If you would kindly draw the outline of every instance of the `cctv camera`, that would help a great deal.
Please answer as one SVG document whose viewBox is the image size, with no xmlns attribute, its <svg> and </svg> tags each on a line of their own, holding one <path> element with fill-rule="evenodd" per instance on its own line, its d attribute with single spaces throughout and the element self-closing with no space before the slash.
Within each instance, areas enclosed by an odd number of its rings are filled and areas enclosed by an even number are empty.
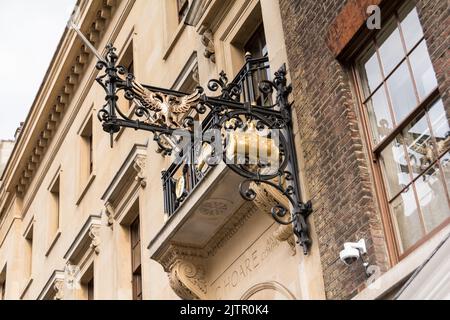
<svg viewBox="0 0 450 320">
<path fill-rule="evenodd" d="M 351 242 L 344 243 L 344 248 L 340 253 L 340 259 L 347 265 L 349 265 L 353 263 L 359 259 L 361 255 L 366 253 L 366 248 L 364 239 L 362 239 L 358 242 L 353 243 Z"/>
<path fill-rule="evenodd" d="M 345 248 L 340 253 L 340 258 L 346 265 L 350 265 L 359 259 L 360 255 L 360 252 L 356 249 L 349 247 Z"/>
</svg>

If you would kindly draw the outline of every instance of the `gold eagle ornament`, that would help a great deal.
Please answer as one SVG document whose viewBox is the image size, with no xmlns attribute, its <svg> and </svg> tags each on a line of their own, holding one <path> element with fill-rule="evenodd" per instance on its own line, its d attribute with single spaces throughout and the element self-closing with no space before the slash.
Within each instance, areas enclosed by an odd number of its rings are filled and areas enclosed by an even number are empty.
<svg viewBox="0 0 450 320">
<path fill-rule="evenodd" d="M 137 99 L 148 109 L 154 112 L 154 117 L 151 122 L 170 127 L 179 127 L 178 119 L 178 115 L 185 114 L 198 105 L 202 93 L 200 88 L 196 88 L 194 92 L 191 94 L 179 97 L 149 90 L 137 82 L 133 82 L 133 90 Z"/>
</svg>

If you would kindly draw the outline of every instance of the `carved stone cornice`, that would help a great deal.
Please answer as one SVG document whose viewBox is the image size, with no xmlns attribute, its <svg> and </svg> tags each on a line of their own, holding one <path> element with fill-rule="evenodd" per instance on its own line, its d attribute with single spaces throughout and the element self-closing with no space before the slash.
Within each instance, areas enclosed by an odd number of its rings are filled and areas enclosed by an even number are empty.
<svg viewBox="0 0 450 320">
<path fill-rule="evenodd" d="M 64 298 L 65 278 L 64 271 L 60 270 L 54 270 L 39 294 L 37 299 L 40 300 L 51 300 L 49 299 L 61 300 Z"/>
<path fill-rule="evenodd" d="M 72 264 L 78 264 L 87 251 L 92 250 L 95 254 L 99 254 L 100 244 L 101 215 L 90 215 L 86 220 L 67 251 L 63 257 Z"/>
<path fill-rule="evenodd" d="M 178 260 L 188 260 L 199 259 L 199 260 L 207 258 L 206 252 L 201 249 L 172 244 L 159 256 L 154 258 L 163 266 L 165 272 L 170 272 L 171 266 Z"/>
<path fill-rule="evenodd" d="M 15 185 L 15 190 L 21 197 L 26 192 L 38 169 L 40 164 L 46 153 L 52 139 L 56 134 L 58 128 L 79 84 L 89 60 L 92 55 L 86 47 L 78 42 L 74 42 L 79 46 L 75 47 L 59 49 L 59 53 L 65 50 L 71 53 L 67 55 L 71 61 L 60 61 L 55 58 L 50 68 L 54 68 L 55 63 L 63 64 L 62 74 L 57 75 L 58 79 L 57 83 L 61 83 L 60 89 L 55 90 L 52 87 L 54 99 L 47 102 L 49 111 L 46 115 L 39 116 L 46 120 L 41 127 L 31 134 L 38 139 L 24 143 L 31 144 L 35 144 L 26 149 L 31 151 L 26 154 L 20 156 L 26 158 L 20 160 L 20 167 L 16 169 L 19 174 L 10 187 L 10 191 Z M 82 9 L 82 14 L 87 11 L 81 25 L 83 31 L 94 46 L 98 46 L 107 27 L 112 17 L 114 10 L 117 6 L 117 0 L 107 0 L 90 2 L 82 0 L 78 4 Z M 71 34 L 67 30 L 60 42 L 67 46 Z M 36 129 L 27 129 L 28 123 L 25 123 L 21 136 L 30 131 Z M 23 143 L 23 139 L 19 139 L 19 143 Z"/>
<path fill-rule="evenodd" d="M 230 7 L 236 2 L 233 0 L 198 0 L 202 2 L 199 7 L 199 13 L 198 11 L 199 18 L 196 27 L 196 29 L 199 34 L 203 34 L 203 31 L 208 28 L 214 31 L 220 23 L 225 15 L 229 11 Z M 248 3 L 248 0 L 244 1 Z"/>
</svg>

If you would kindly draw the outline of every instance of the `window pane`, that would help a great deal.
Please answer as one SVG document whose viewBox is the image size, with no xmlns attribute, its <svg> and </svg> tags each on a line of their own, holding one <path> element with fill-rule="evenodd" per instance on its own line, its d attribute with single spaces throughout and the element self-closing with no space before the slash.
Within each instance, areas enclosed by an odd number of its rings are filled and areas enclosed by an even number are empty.
<svg viewBox="0 0 450 320">
<path fill-rule="evenodd" d="M 392 21 L 388 27 L 388 28 L 382 37 L 378 42 L 379 44 L 382 43 L 379 47 L 379 51 L 384 71 L 385 76 L 387 76 L 401 60 L 405 55 L 402 45 L 399 31 L 395 25 L 396 21 Z M 384 41 L 383 37 L 387 37 Z"/>
<path fill-rule="evenodd" d="M 435 136 L 437 142 L 437 146 L 436 150 L 439 155 L 443 153 L 450 148 L 450 132 L 449 117 L 446 113 L 441 99 L 439 99 L 431 108 L 428 113 L 430 118 L 433 133 Z"/>
<path fill-rule="evenodd" d="M 362 79 L 364 83 L 363 90 L 364 88 L 364 96 L 367 97 L 371 94 L 382 81 L 382 77 L 380 68 L 377 56 L 373 46 L 363 57 L 359 63 L 358 68 Z"/>
<path fill-rule="evenodd" d="M 367 108 L 373 135 L 374 142 L 378 143 L 393 130 L 393 122 L 390 114 L 384 87 L 381 87 L 372 97 L 366 104 Z"/>
<path fill-rule="evenodd" d="M 267 45 L 266 41 L 264 27 L 262 23 L 248 41 L 245 45 L 244 48 L 245 53 L 249 52 L 252 56 L 252 58 L 258 58 L 263 57 L 267 55 Z"/>
<path fill-rule="evenodd" d="M 422 100 L 435 88 L 437 87 L 437 82 L 434 70 L 432 65 L 430 59 L 425 41 L 421 41 L 423 42 L 411 53 L 410 57 L 410 61 L 416 83 L 420 98 Z"/>
<path fill-rule="evenodd" d="M 403 252 L 419 240 L 424 235 L 420 220 L 416 202 L 414 195 L 413 188 L 409 187 L 394 200 L 391 205 L 392 211 L 398 230 L 397 231 L 401 246 L 400 251 Z"/>
<path fill-rule="evenodd" d="M 141 266 L 141 257 L 140 242 L 136 247 L 132 248 L 132 271 L 135 272 L 137 268 Z"/>
<path fill-rule="evenodd" d="M 401 26 L 406 46 L 408 51 L 423 37 L 423 33 L 421 25 L 418 17 L 416 8 L 413 8 L 401 22 Z"/>
<path fill-rule="evenodd" d="M 390 199 L 392 198 L 406 186 L 411 180 L 409 170 L 404 152 L 404 146 L 400 143 L 398 138 L 397 138 L 389 144 L 381 153 L 381 163 L 388 193 Z"/>
<path fill-rule="evenodd" d="M 440 159 L 440 164 L 445 177 L 444 177 L 448 192 L 450 192 L 450 152 L 446 154 Z"/>
<path fill-rule="evenodd" d="M 438 166 L 433 166 L 421 177 L 415 181 L 419 203 L 425 223 L 426 232 L 429 232 L 442 223 L 446 218 L 450 217 L 450 207 L 449 209 L 446 193 L 441 174 Z"/>
<path fill-rule="evenodd" d="M 403 131 L 403 137 L 406 145 L 412 168 L 414 178 L 418 175 L 430 165 L 434 162 L 435 158 L 433 151 L 433 145 L 430 130 L 428 126 L 426 116 L 423 115 L 411 122 Z"/>
<path fill-rule="evenodd" d="M 418 104 L 414 93 L 413 84 L 405 61 L 393 74 L 388 80 L 387 82 L 395 115 L 397 123 L 401 122 L 414 108 Z"/>
</svg>

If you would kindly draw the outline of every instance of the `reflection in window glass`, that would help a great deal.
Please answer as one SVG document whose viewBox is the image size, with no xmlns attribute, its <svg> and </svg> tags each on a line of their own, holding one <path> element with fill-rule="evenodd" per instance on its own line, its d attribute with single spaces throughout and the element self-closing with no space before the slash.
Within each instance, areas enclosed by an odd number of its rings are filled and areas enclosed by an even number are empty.
<svg viewBox="0 0 450 320">
<path fill-rule="evenodd" d="M 402 252 L 414 244 L 423 237 L 424 234 L 422 228 L 418 210 L 412 187 L 409 187 L 396 198 L 391 204 L 393 214 L 398 230 L 400 236 L 401 252 Z"/>
<path fill-rule="evenodd" d="M 423 33 L 421 25 L 418 17 L 416 8 L 413 8 L 401 22 L 401 26 L 407 50 L 411 50 L 418 41 L 423 37 Z"/>
<path fill-rule="evenodd" d="M 440 159 L 440 163 L 442 170 L 444 174 L 444 177 L 447 188 L 447 191 L 450 192 L 450 152 L 448 153 L 447 153 Z"/>
<path fill-rule="evenodd" d="M 437 82 L 434 70 L 430 59 L 425 41 L 421 41 L 423 42 L 411 53 L 410 57 L 410 61 L 412 69 L 416 83 L 418 92 L 421 100 L 427 97 L 430 92 L 437 87 Z"/>
<path fill-rule="evenodd" d="M 399 141 L 399 139 L 396 139 L 389 144 L 381 153 L 381 160 L 383 171 L 387 186 L 389 197 L 390 199 L 403 189 L 410 181 L 409 169 L 407 163 L 404 152 L 404 147 Z"/>
<path fill-rule="evenodd" d="M 429 232 L 442 223 L 446 218 L 450 217 L 450 210 L 441 174 L 437 165 L 428 170 L 426 173 L 415 182 L 419 203 L 424 219 L 426 231 Z"/>
<path fill-rule="evenodd" d="M 402 46 L 399 30 L 396 27 L 391 34 L 387 38 L 380 46 L 379 51 L 384 71 L 385 76 L 387 76 L 401 60 L 404 56 L 404 52 Z M 395 23 L 390 23 L 393 25 Z"/>
<path fill-rule="evenodd" d="M 393 124 L 389 110 L 387 99 L 384 88 L 382 86 L 368 101 L 366 105 L 368 110 L 370 120 L 373 134 L 374 142 L 378 143 L 391 132 L 393 128 Z"/>
<path fill-rule="evenodd" d="M 436 139 L 437 145 L 436 151 L 439 155 L 447 151 L 450 147 L 450 129 L 449 120 L 446 112 L 445 112 L 443 104 L 440 98 L 430 109 L 428 113 L 429 115 L 433 133 Z"/>
<path fill-rule="evenodd" d="M 433 145 L 429 128 L 427 122 L 426 116 L 422 115 L 420 118 L 413 121 L 403 130 L 403 136 L 405 144 L 406 144 L 411 166 L 413 171 L 413 176 L 415 177 L 433 163 L 435 159 L 433 152 Z"/>
<path fill-rule="evenodd" d="M 437 81 L 415 7 L 413 1 L 405 1 L 383 26 L 381 32 L 373 37 L 370 45 L 364 48 L 355 64 L 355 70 L 359 75 L 362 95 L 361 99 L 367 115 L 367 124 L 371 129 L 372 152 L 378 163 L 377 167 L 381 172 L 387 199 L 389 203 L 392 226 L 394 228 L 399 251 L 403 253 L 424 236 L 443 223 L 450 214 L 450 198 L 447 194 L 450 189 L 450 128 L 449 124 L 450 112 L 445 109 L 443 103 L 438 97 Z M 405 118 L 412 113 L 419 116 L 406 124 Z M 431 102 L 436 97 L 436 102 Z"/>
<path fill-rule="evenodd" d="M 392 104 L 394 110 L 395 118 L 398 123 L 402 121 L 414 108 L 417 104 L 412 81 L 407 67 L 406 62 L 404 62 L 392 75 L 387 81 L 388 86 Z"/>
<path fill-rule="evenodd" d="M 374 49 L 372 49 L 366 53 L 366 54 L 362 59 L 360 63 L 360 69 L 363 80 L 368 86 L 364 86 L 364 94 L 367 98 L 376 88 L 382 81 L 382 77 L 380 68 L 377 56 Z"/>
</svg>

